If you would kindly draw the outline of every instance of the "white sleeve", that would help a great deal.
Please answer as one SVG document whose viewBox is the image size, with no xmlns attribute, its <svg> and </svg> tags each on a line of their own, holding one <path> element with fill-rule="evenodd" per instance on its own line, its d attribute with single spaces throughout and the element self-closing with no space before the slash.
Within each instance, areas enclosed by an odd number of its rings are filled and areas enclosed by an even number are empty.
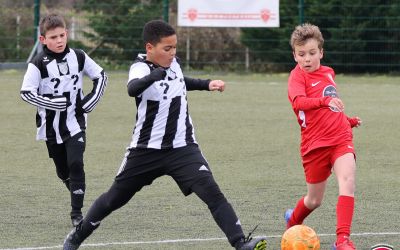
<svg viewBox="0 0 400 250">
<path fill-rule="evenodd" d="M 67 98 L 64 96 L 45 97 L 38 94 L 38 90 L 41 79 L 40 70 L 33 64 L 29 62 L 27 71 L 25 74 L 22 85 L 20 93 L 22 99 L 30 104 L 50 110 L 61 111 L 65 110 L 67 106 Z"/>
<path fill-rule="evenodd" d="M 82 103 L 82 109 L 87 113 L 91 112 L 95 107 L 104 93 L 108 80 L 107 76 L 102 68 L 96 63 L 85 53 L 84 72 L 93 82 L 93 87 L 92 91 L 83 98 Z"/>
<path fill-rule="evenodd" d="M 85 57 L 84 66 L 83 70 L 86 75 L 92 80 L 96 79 L 100 77 L 101 77 L 101 73 L 103 70 L 104 69 L 100 66 L 84 52 Z"/>
<path fill-rule="evenodd" d="M 149 66 L 144 63 L 140 62 L 139 62 L 132 64 L 130 68 L 129 75 L 128 84 L 130 80 L 135 79 L 139 79 L 150 74 L 150 70 Z"/>
</svg>

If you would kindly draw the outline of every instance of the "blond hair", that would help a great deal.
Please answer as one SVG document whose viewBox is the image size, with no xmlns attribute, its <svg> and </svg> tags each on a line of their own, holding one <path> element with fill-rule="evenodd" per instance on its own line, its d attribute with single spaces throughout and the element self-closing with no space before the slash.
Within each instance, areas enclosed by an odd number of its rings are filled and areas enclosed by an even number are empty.
<svg viewBox="0 0 400 250">
<path fill-rule="evenodd" d="M 309 23 L 304 23 L 304 24 L 296 26 L 296 27 L 291 36 L 290 43 L 291 46 L 293 51 L 295 50 L 295 45 L 303 45 L 310 39 L 315 39 L 318 43 L 318 48 L 321 49 L 323 48 L 324 40 L 324 39 L 320 30 L 318 27 Z"/>
</svg>

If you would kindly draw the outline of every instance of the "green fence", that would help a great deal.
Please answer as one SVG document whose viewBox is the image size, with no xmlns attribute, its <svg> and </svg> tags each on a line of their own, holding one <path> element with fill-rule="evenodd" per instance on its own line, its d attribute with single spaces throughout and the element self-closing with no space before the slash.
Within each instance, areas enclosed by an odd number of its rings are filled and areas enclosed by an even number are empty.
<svg viewBox="0 0 400 250">
<path fill-rule="evenodd" d="M 400 73 L 400 1 L 346 0 L 342 1 L 328 0 L 323 2 L 315 0 L 280 0 L 280 28 L 210 28 L 176 27 L 177 0 L 148 0 L 144 1 L 130 0 L 107 1 L 103 0 L 76 0 L 72 1 L 41 0 L 22 0 L 18 1 L 0 0 L 0 62 L 26 62 L 34 45 L 35 2 L 40 2 L 40 14 L 58 12 L 65 16 L 68 23 L 70 46 L 84 48 L 87 53 L 109 67 L 116 68 L 127 68 L 137 53 L 143 52 L 141 37 L 141 31 L 144 23 L 149 20 L 166 18 L 178 31 L 178 55 L 186 69 L 207 70 L 274 72 L 286 72 L 294 66 L 289 40 L 293 28 L 301 22 L 310 22 L 319 26 L 325 39 L 323 64 L 333 66 L 338 73 Z"/>
</svg>

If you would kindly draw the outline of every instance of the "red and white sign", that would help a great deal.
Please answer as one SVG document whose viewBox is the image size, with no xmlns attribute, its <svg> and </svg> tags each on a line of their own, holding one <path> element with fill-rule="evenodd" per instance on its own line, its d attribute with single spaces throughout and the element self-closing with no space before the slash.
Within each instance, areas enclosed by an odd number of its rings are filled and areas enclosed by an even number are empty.
<svg viewBox="0 0 400 250">
<path fill-rule="evenodd" d="M 279 27 L 279 0 L 194 0 L 178 0 L 178 26 L 212 27 Z"/>
</svg>

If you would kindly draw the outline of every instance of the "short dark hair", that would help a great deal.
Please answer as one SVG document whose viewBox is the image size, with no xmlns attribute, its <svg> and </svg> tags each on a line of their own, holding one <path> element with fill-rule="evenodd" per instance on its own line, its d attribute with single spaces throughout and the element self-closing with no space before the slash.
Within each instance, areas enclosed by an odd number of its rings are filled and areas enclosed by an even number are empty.
<svg viewBox="0 0 400 250">
<path fill-rule="evenodd" d="M 144 25 L 142 37 L 143 36 L 144 45 L 145 44 L 150 43 L 153 45 L 155 45 L 160 42 L 162 38 L 170 36 L 176 34 L 176 33 L 173 27 L 167 23 L 161 20 L 153 20 L 148 22 Z"/>
<path fill-rule="evenodd" d="M 66 23 L 63 17 L 57 14 L 51 14 L 44 16 L 41 20 L 39 26 L 40 30 L 40 34 L 43 36 L 45 36 L 46 32 L 52 29 L 54 29 L 58 27 L 65 28 L 66 28 Z"/>
</svg>

